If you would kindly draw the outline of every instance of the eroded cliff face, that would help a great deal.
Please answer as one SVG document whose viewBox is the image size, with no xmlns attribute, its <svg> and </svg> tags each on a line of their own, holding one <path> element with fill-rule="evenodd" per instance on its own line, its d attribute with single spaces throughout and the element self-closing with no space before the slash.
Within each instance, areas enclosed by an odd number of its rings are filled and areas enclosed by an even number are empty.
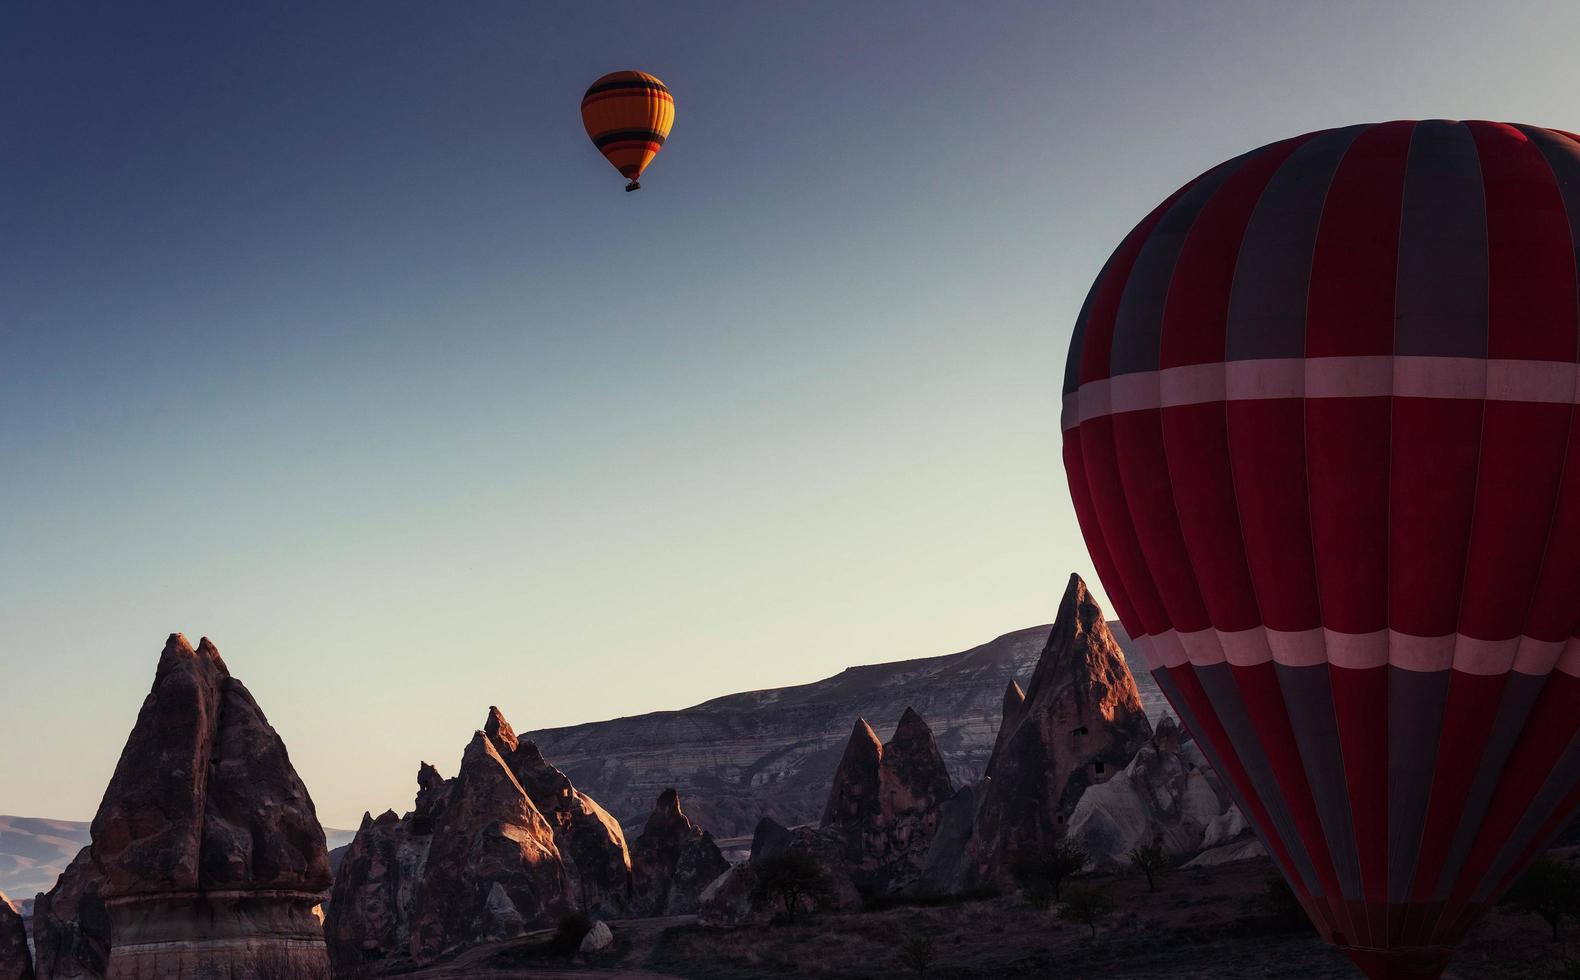
<svg viewBox="0 0 1580 980">
<path fill-rule="evenodd" d="M 273 964 L 304 977 L 328 977 L 328 962 L 316 909 L 331 881 L 325 839 L 310 798 L 290 762 L 285 746 L 245 687 L 232 676 L 214 645 L 205 638 L 195 650 L 180 633 L 171 635 L 162 652 L 154 680 L 92 824 L 92 843 L 34 907 L 38 971 L 43 977 L 130 980 L 208 974 L 246 980 Z"/>
<path fill-rule="evenodd" d="M 802 686 L 730 695 L 691 708 L 534 732 L 530 735 L 580 789 L 601 801 L 633 832 L 640 829 L 640 817 L 666 787 L 679 790 L 692 817 L 722 838 L 746 837 L 765 814 L 789 826 L 819 821 L 854 718 L 892 719 L 911 707 L 928 720 L 950 774 L 956 783 L 975 782 L 984 775 L 1003 716 L 1005 690 L 1017 677 L 1025 682 L 1047 644 L 1050 626 L 1015 631 L 971 650 L 947 656 L 851 668 L 834 677 Z M 1141 678 L 1150 709 L 1161 712 L 1164 702 L 1148 678 Z M 1129 639 L 1116 629 L 1119 643 Z"/>
</svg>

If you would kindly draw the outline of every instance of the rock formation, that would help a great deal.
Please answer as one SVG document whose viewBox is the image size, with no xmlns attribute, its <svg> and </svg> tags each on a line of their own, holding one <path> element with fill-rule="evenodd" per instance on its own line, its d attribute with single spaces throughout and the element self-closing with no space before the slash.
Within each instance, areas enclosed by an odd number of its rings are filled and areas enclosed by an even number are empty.
<svg viewBox="0 0 1580 980">
<path fill-rule="evenodd" d="M 730 868 L 710 833 L 694 825 L 682 810 L 678 795 L 674 789 L 667 789 L 660 797 L 642 832 L 631 845 L 635 909 L 639 915 L 657 916 L 697 913 L 702 891 Z"/>
<path fill-rule="evenodd" d="M 571 909 L 572 886 L 551 828 L 496 748 L 495 739 L 478 730 L 465 751 L 459 773 L 448 790 L 444 812 L 438 816 L 410 916 L 410 953 L 417 963 L 429 962 L 446 952 L 475 943 L 517 937 L 529 928 L 549 924 Z"/>
<path fill-rule="evenodd" d="M 955 783 L 974 782 L 983 777 L 1000 724 L 1004 691 L 1014 678 L 1026 685 L 1051 630 L 1042 626 L 1010 633 L 963 653 L 855 667 L 811 684 L 731 695 L 689 708 L 534 732 L 527 734 L 581 790 L 621 817 L 629 836 L 640 831 L 642 818 L 661 791 L 672 786 L 682 795 L 690 818 L 711 830 L 728 852 L 726 840 L 748 836 L 761 816 L 771 816 L 788 826 L 819 822 L 825 805 L 829 784 L 849 736 L 852 718 L 894 719 L 909 705 L 929 721 Z M 1150 711 L 1162 712 L 1166 702 L 1148 676 L 1136 678 Z M 1119 624 L 1111 624 L 1116 640 L 1129 643 Z"/>
<path fill-rule="evenodd" d="M 836 774 L 822 822 L 823 831 L 838 839 L 849 875 L 867 895 L 887 893 L 915 884 L 925 866 L 927 853 L 939 824 L 941 808 L 955 793 L 943 759 L 927 723 L 913 710 L 907 707 L 889 743 L 882 745 L 864 719 L 858 719 Z"/>
<path fill-rule="evenodd" d="M 62 873 L 52 889 L 37 896 L 33 910 L 34 969 L 38 980 L 103 980 L 111 941 L 109 914 L 99 893 L 100 881 L 92 860 L 91 847 L 84 847 Z"/>
<path fill-rule="evenodd" d="M 197 975 L 199 969 L 239 980 L 257 976 L 262 962 L 277 963 L 303 976 L 328 976 L 328 962 L 316 909 L 331 880 L 325 841 L 311 800 L 291 764 L 284 745 L 244 686 L 231 675 L 216 649 L 205 637 L 195 651 L 181 634 L 172 634 L 164 648 L 154 680 L 92 824 L 92 844 L 35 908 L 40 972 L 46 977 L 96 976 L 103 935 L 110 938 L 102 969 L 108 980 Z"/>
<path fill-rule="evenodd" d="M 563 914 L 576 909 L 599 916 L 623 916 L 632 912 L 631 858 L 619 823 L 542 756 L 533 742 L 519 739 L 501 711 L 491 707 L 483 729 L 475 733 L 456 777 L 446 781 L 431 765 L 421 763 L 414 809 L 405 815 L 366 816 L 337 874 L 325 928 L 337 975 L 351 977 L 420 965 L 457 948 L 521 935 L 525 931 L 554 925 Z"/>
<path fill-rule="evenodd" d="M 1182 743 L 1180 730 L 1171 717 L 1162 719 L 1149 742 L 1142 747 L 1128 765 L 1109 780 L 1089 787 L 1079 800 L 1068 822 L 1067 835 L 1081 846 L 1095 867 L 1124 865 L 1133 847 L 1158 843 L 1170 857 L 1181 858 L 1197 854 L 1205 847 L 1210 827 L 1220 836 L 1229 829 L 1217 823 L 1232 807 L 1194 742 Z"/>
<path fill-rule="evenodd" d="M 619 917 L 630 911 L 632 880 L 631 859 L 621 825 L 592 798 L 578 791 L 563 772 L 549 763 L 532 740 L 519 740 L 496 706 L 492 708 L 484 731 L 532 801 L 547 820 L 573 888 L 572 903 L 590 914 Z"/>
<path fill-rule="evenodd" d="M 366 813 L 357 834 L 342 858 L 336 876 L 325 924 L 325 935 L 336 976 L 354 977 L 408 960 L 411 942 L 409 915 L 427 857 L 436 814 L 442 807 L 444 783 L 433 768 L 422 762 L 416 810 L 404 819 L 389 810 L 377 818 Z"/>
<path fill-rule="evenodd" d="M 950 890 L 1007 883 L 1012 866 L 1020 855 L 1043 850 L 1064 834 L 1074 808 L 1089 787 L 1106 781 L 1127 765 L 1151 736 L 1151 727 L 1122 652 L 1097 604 L 1078 575 L 1072 575 L 1052 630 L 1019 710 L 1014 710 L 1014 695 L 1005 698 L 1008 708 L 985 786 L 981 787 L 972 829 L 956 870 L 948 867 L 956 857 L 941 851 L 931 858 L 928 880 L 935 885 L 946 880 Z"/>
<path fill-rule="evenodd" d="M 35 977 L 24 924 L 21 916 L 4 893 L 0 891 L 0 980 L 34 980 Z"/>
</svg>

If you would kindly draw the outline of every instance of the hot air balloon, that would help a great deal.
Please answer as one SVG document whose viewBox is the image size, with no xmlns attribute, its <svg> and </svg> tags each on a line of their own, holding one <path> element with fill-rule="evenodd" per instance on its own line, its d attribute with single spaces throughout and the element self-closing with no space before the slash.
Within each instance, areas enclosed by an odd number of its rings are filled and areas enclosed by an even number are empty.
<svg viewBox="0 0 1580 980">
<path fill-rule="evenodd" d="M 628 192 L 640 189 L 639 178 L 664 144 L 674 120 L 674 100 L 664 83 L 652 75 L 637 71 L 617 71 L 602 76 L 589 87 L 582 100 L 581 111 L 585 129 L 599 151 L 629 182 L 624 189 Z"/>
<path fill-rule="evenodd" d="M 1063 387 L 1064 460 L 1078 519 L 1100 577 L 1159 685 L 1194 733 L 1320 931 L 1372 978 L 1438 978 L 1458 940 L 1575 813 L 1580 797 L 1580 336 L 1579 328 L 1580 136 L 1533 126 L 1436 120 L 1351 126 L 1275 142 L 1206 171 L 1160 204 L 1117 247 L 1091 289 L 1074 330 Z"/>
</svg>

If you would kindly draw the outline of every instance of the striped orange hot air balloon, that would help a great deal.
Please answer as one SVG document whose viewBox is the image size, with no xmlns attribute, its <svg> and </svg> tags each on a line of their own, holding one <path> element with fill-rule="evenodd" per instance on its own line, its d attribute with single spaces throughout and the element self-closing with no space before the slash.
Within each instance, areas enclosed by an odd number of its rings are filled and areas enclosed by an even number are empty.
<svg viewBox="0 0 1580 980">
<path fill-rule="evenodd" d="M 669 133 L 674 119 L 674 99 L 664 83 L 651 74 L 628 70 L 606 74 L 593 83 L 584 95 L 581 108 L 585 129 L 599 151 L 629 182 L 625 188 L 627 192 L 640 189 L 639 178 L 661 148 Z"/>
</svg>

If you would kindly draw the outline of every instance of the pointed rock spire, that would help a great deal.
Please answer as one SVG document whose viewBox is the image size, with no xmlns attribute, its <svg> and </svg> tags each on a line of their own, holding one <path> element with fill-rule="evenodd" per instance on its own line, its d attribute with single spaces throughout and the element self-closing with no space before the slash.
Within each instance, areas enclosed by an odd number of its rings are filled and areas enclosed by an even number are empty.
<svg viewBox="0 0 1580 980">
<path fill-rule="evenodd" d="M 1025 709 L 1026 695 L 1017 681 L 1011 678 L 1004 694 L 1001 723 L 984 773 L 992 773 L 995 761 L 1000 755 L 1007 736 L 1019 722 Z"/>
<path fill-rule="evenodd" d="M 518 741 L 515 731 L 497 706 L 490 706 L 488 716 L 483 730 L 489 739 L 493 741 L 501 754 L 515 751 L 518 746 Z"/>
<path fill-rule="evenodd" d="M 870 822 L 880 808 L 879 773 L 883 749 L 882 744 L 866 720 L 858 717 L 835 773 L 830 795 L 821 821 L 823 826 L 851 826 L 859 836 L 859 825 Z"/>
<path fill-rule="evenodd" d="M 1152 735 L 1133 677 L 1096 601 L 1078 575 L 1072 575 L 1017 718 L 1006 715 L 962 867 L 965 887 L 1001 882 L 1007 875 L 1012 854 L 1043 846 L 1065 834 L 1066 822 L 1085 789 L 1123 769 Z"/>
</svg>

